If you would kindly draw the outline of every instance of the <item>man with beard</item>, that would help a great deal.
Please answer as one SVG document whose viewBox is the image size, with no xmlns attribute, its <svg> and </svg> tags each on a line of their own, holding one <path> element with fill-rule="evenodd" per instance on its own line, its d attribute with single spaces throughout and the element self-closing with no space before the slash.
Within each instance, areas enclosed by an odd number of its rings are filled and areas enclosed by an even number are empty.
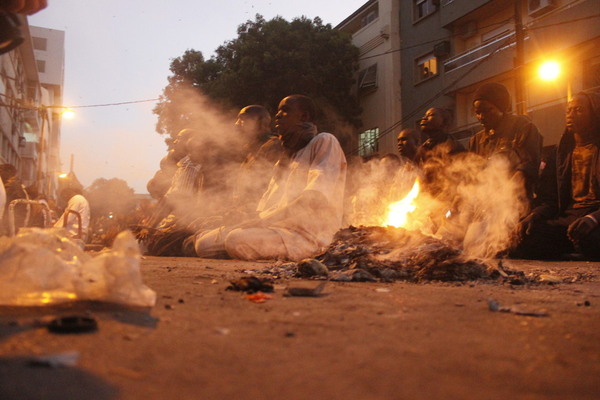
<svg viewBox="0 0 600 400">
<path fill-rule="evenodd" d="M 290 159 L 288 164 L 274 174 L 267 190 L 258 204 L 258 217 L 238 225 L 200 233 L 195 236 L 194 243 L 196 254 L 201 257 L 227 256 L 246 260 L 269 259 L 284 259 L 297 260 L 314 255 L 327 246 L 341 225 L 346 171 L 346 159 L 339 143 L 334 136 L 327 132 L 318 133 L 315 123 L 316 109 L 312 99 L 302 95 L 290 95 L 279 103 L 275 126 Z"/>
<path fill-rule="evenodd" d="M 581 258 L 600 260 L 600 93 L 588 93 L 580 92 L 569 101 L 566 113 L 566 128 L 557 147 L 554 157 L 549 157 L 540 179 L 538 194 L 539 204 L 520 224 L 520 242 L 514 256 L 524 258 L 540 259 Z"/>
<path fill-rule="evenodd" d="M 505 86 L 499 83 L 492 82 L 481 85 L 475 93 L 473 104 L 475 114 L 484 129 L 476 133 L 469 141 L 469 151 L 476 153 L 487 159 L 499 156 L 508 160 L 516 178 L 523 180 L 528 198 L 531 200 L 541 160 L 541 152 L 543 139 L 535 125 L 526 116 L 510 114 L 511 102 L 509 93 Z"/>
</svg>

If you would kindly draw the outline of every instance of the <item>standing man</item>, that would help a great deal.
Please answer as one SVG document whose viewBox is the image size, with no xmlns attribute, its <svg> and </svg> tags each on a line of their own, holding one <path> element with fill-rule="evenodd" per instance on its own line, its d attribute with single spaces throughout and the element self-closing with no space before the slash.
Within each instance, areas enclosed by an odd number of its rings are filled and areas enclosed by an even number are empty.
<svg viewBox="0 0 600 400">
<path fill-rule="evenodd" d="M 276 118 L 276 129 L 280 136 L 286 152 L 290 158 L 289 164 L 278 174 L 273 177 L 257 208 L 258 218 L 230 227 L 225 227 L 197 234 L 194 239 L 196 254 L 201 257 L 227 256 L 246 260 L 269 259 L 284 259 L 297 260 L 314 255 L 329 245 L 335 232 L 341 227 L 346 170 L 346 159 L 339 143 L 333 135 L 325 132 L 319 133 L 314 123 L 316 111 L 313 101 L 308 97 L 301 95 L 291 95 L 280 101 Z"/>
<path fill-rule="evenodd" d="M 420 134 L 417 130 L 408 128 L 400 131 L 397 137 L 397 147 L 398 151 L 402 157 L 409 160 L 414 162 L 420 142 Z"/>
<path fill-rule="evenodd" d="M 520 237 L 521 241 L 514 255 L 521 258 L 544 259 L 558 259 L 575 253 L 588 259 L 600 260 L 600 93 L 588 93 L 580 92 L 570 100 L 566 113 L 566 128 L 557 147 L 554 157 L 549 157 L 548 162 L 541 175 L 538 196 L 541 204 L 532 211 L 521 223 Z"/>
<path fill-rule="evenodd" d="M 531 200 L 541 160 L 542 138 L 536 126 L 526 116 L 510 114 L 511 104 L 510 96 L 506 87 L 499 83 L 492 82 L 481 85 L 475 93 L 473 104 L 476 117 L 483 126 L 483 130 L 476 133 L 469 141 L 469 150 L 486 158 L 497 156 L 503 156 L 509 161 L 517 177 L 523 179 L 528 198 Z"/>
</svg>

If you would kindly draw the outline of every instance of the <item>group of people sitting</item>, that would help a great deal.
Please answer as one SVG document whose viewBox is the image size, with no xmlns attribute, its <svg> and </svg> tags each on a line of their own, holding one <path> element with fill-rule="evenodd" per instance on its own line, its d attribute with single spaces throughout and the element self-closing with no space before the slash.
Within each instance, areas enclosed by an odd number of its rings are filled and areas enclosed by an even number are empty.
<svg viewBox="0 0 600 400">
<path fill-rule="evenodd" d="M 332 134 L 318 131 L 314 122 L 317 110 L 313 101 L 304 95 L 291 95 L 280 101 L 275 118 L 275 134 L 271 133 L 270 113 L 262 106 L 247 106 L 240 111 L 235 126 L 245 140 L 241 158 L 230 157 L 201 132 L 186 129 L 178 134 L 169 153 L 161 163 L 161 169 L 148 184 L 149 192 L 159 200 L 158 212 L 138 232 L 138 239 L 147 246 L 148 254 L 211 257 L 228 257 L 247 260 L 268 259 L 297 260 L 315 255 L 329 245 L 335 233 L 343 225 L 346 188 L 346 158 L 338 141 Z M 523 188 L 519 200 L 527 205 L 516 230 L 514 244 L 503 253 L 522 258 L 557 259 L 567 256 L 600 259 L 600 161 L 598 155 L 600 142 L 600 94 L 580 93 L 570 99 L 567 111 L 567 126 L 559 144 L 549 157 L 542 160 L 542 137 L 535 125 L 525 116 L 511 114 L 511 98 L 505 86 L 489 82 L 477 89 L 473 102 L 474 113 L 484 128 L 470 138 L 467 148 L 450 135 L 451 115 L 446 109 L 430 108 L 420 121 L 419 130 L 403 129 L 398 136 L 398 151 L 402 162 L 410 163 L 423 179 L 426 190 L 443 198 L 445 188 L 437 184 L 441 160 L 451 160 L 464 154 L 476 154 L 483 160 L 501 157 L 510 165 L 511 178 Z M 211 191 L 217 194 L 220 204 L 208 206 Z M 236 170 L 225 168 L 225 160 L 234 162 Z M 460 213 L 460 204 L 451 204 L 455 211 Z M 227 186 L 227 194 L 217 190 Z"/>
</svg>

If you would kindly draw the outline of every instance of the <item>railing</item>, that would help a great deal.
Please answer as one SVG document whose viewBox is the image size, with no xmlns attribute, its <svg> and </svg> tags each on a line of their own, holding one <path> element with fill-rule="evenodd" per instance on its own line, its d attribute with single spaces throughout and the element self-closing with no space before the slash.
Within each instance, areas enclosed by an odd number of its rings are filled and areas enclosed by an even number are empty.
<svg viewBox="0 0 600 400">
<path fill-rule="evenodd" d="M 16 199 L 11 201 L 8 208 L 8 218 L 9 232 L 10 236 L 15 236 L 16 232 L 15 215 L 14 208 L 19 204 L 23 204 L 27 205 L 27 209 L 26 214 L 24 221 L 24 227 L 27 227 L 29 224 L 30 215 L 31 211 L 31 205 L 42 205 L 42 210 L 44 225 L 45 228 L 49 226 L 50 220 L 50 209 L 46 203 L 34 200 L 22 199 Z"/>
<path fill-rule="evenodd" d="M 497 37 L 487 42 L 480 46 L 458 55 L 443 62 L 445 72 L 449 72 L 466 66 L 476 62 L 484 58 L 494 51 L 498 52 L 515 45 L 514 37 L 516 32 L 508 32 Z M 502 42 L 507 42 L 503 46 Z M 500 49 L 496 47 L 501 46 Z"/>
</svg>

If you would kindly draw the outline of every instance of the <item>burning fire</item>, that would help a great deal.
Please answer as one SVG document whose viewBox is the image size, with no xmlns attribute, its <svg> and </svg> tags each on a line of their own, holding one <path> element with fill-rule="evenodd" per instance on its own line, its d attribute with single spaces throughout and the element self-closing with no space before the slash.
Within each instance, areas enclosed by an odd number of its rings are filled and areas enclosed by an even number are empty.
<svg viewBox="0 0 600 400">
<path fill-rule="evenodd" d="M 420 191 L 420 184 L 417 178 L 412 188 L 408 194 L 402 199 L 396 202 L 392 203 L 388 206 L 388 215 L 383 225 L 397 227 L 406 227 L 408 220 L 408 215 L 417 209 L 415 201 Z"/>
</svg>

